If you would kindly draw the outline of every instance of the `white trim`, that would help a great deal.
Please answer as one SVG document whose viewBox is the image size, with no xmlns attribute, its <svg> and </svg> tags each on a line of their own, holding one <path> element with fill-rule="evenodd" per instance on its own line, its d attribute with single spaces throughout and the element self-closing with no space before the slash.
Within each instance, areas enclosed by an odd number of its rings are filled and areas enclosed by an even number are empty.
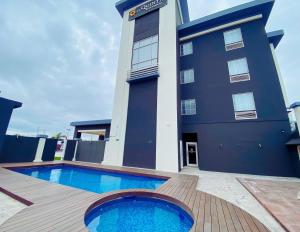
<svg viewBox="0 0 300 232">
<path fill-rule="evenodd" d="M 289 107 L 290 106 L 286 91 L 285 85 L 284 82 L 279 65 L 279 64 L 276 54 L 275 49 L 273 44 L 271 43 L 270 45 L 271 51 L 275 65 L 279 80 L 281 89 L 284 99 L 286 107 Z"/>
<path fill-rule="evenodd" d="M 196 33 L 195 33 L 191 35 L 180 38 L 181 43 L 183 41 L 184 41 L 198 37 L 203 35 L 217 31 L 230 27 L 245 23 L 256 20 L 261 19 L 263 17 L 262 14 L 261 14 L 254 16 L 239 20 L 229 23 L 225 24 L 212 28 Z"/>
<path fill-rule="evenodd" d="M 76 157 L 77 149 L 79 141 L 77 139 L 74 151 L 74 155 L 72 161 L 76 161 Z"/>
<path fill-rule="evenodd" d="M 128 71 L 131 70 L 132 51 L 135 22 L 135 20 L 128 21 L 128 18 L 130 9 L 125 12 L 124 11 L 122 30 L 119 53 L 117 73 L 113 109 L 112 116 L 112 120 L 109 140 L 106 144 L 105 149 L 103 164 L 117 166 L 123 166 L 123 160 L 125 141 L 128 108 L 129 94 L 129 84 L 126 82 L 128 77 Z M 160 8 L 162 9 L 166 7 Z"/>
<path fill-rule="evenodd" d="M 180 141 L 180 164 L 181 170 L 183 167 L 183 143 L 181 139 Z"/>
<path fill-rule="evenodd" d="M 168 5 L 160 9 L 159 15 L 160 19 L 159 32 L 160 37 L 159 42 L 159 56 L 160 76 L 157 80 L 157 102 L 156 145 L 156 169 L 161 171 L 174 172 L 178 172 L 179 168 L 179 153 L 178 126 L 178 117 L 177 113 L 178 107 L 178 94 L 177 90 L 178 86 L 177 79 L 177 69 L 178 65 L 177 54 L 178 49 L 177 42 L 176 1 L 168 1 Z"/>
<path fill-rule="evenodd" d="M 46 139 L 44 138 L 40 138 L 38 144 L 35 156 L 35 158 L 33 162 L 43 162 L 42 159 L 42 157 L 46 141 Z"/>
<path fill-rule="evenodd" d="M 177 0 L 177 5 L 179 10 L 179 14 L 181 19 L 181 24 L 185 23 L 184 22 L 182 12 L 180 1 L 181 0 Z"/>
<path fill-rule="evenodd" d="M 187 166 L 196 167 L 198 167 L 198 151 L 197 142 L 186 142 L 186 154 L 187 162 Z M 195 145 L 196 160 L 196 164 L 190 164 L 189 161 L 189 155 L 188 146 L 190 145 Z"/>
<path fill-rule="evenodd" d="M 68 141 L 67 138 L 65 141 L 64 139 L 63 150 L 61 155 L 61 159 L 64 160 L 65 155 Z"/>
</svg>

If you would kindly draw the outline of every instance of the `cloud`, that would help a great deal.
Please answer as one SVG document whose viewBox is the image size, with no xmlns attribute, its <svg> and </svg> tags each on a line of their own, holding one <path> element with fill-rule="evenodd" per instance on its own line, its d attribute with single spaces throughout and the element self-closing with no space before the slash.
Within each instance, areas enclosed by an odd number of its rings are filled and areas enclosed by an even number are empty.
<svg viewBox="0 0 300 232">
<path fill-rule="evenodd" d="M 112 106 L 119 39 L 121 19 L 115 12 L 110 15 L 101 12 L 114 11 L 114 4 L 99 2 L 84 4 L 84 1 L 13 1 L 2 1 L 0 9 L 0 23 L 1 27 L 0 36 L 0 88 L 2 96 L 23 102 L 23 107 L 15 111 L 9 128 L 11 132 L 17 131 L 34 134 L 39 130 L 50 134 L 65 130 L 71 121 L 104 118 L 110 118 Z M 111 21 L 111 17 L 115 18 L 119 22 L 115 23 Z"/>
<path fill-rule="evenodd" d="M 121 27 L 122 21 L 114 6 L 115 1 L 71 0 L 67 1 L 45 0 L 41 1 L 31 0 L 26 1 L 12 0 L 2 0 L 0 4 L 0 86 L 1 96 L 9 98 L 23 102 L 23 107 L 14 111 L 9 129 L 10 133 L 19 132 L 28 134 L 43 133 L 54 134 L 61 131 L 65 132 L 71 121 L 107 118 L 111 117 Z M 286 35 L 277 50 L 278 57 L 282 72 L 285 79 L 289 97 L 291 102 L 300 99 L 299 82 L 299 44 L 300 39 L 295 22 L 300 22 L 299 10 L 300 2 L 291 0 L 277 0 L 267 27 L 268 30 L 285 29 Z M 191 18 L 195 19 L 249 1 L 245 0 L 189 0 Z"/>
</svg>

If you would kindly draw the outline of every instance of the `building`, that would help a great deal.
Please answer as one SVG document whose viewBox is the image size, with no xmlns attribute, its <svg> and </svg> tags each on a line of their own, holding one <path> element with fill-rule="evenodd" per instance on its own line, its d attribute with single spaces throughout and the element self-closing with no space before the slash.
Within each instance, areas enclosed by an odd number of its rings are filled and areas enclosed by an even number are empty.
<svg viewBox="0 0 300 232">
<path fill-rule="evenodd" d="M 189 20 L 187 0 L 122 0 L 116 3 L 116 7 L 123 19 L 115 95 L 109 140 L 106 145 L 103 164 L 155 169 L 165 171 L 177 172 L 185 166 L 192 166 L 203 170 L 267 175 L 296 176 L 299 160 L 296 149 L 291 149 L 285 144 L 293 137 L 287 110 L 289 106 L 275 53 L 276 48 L 284 35 L 283 31 L 266 32 L 265 28 L 275 0 L 257 0 L 241 5 L 193 21 Z"/>
<path fill-rule="evenodd" d="M 0 97 L 0 150 L 1 152 L 3 141 L 4 143 L 4 138 L 7 130 L 12 113 L 14 109 L 19 108 L 22 106 L 22 103 L 14 101 Z"/>
<path fill-rule="evenodd" d="M 82 135 L 82 134 L 93 135 L 98 137 L 98 140 L 104 140 L 109 138 L 111 122 L 110 118 L 105 120 L 100 120 L 84 121 L 72 122 L 70 125 L 74 127 L 75 127 L 73 139 L 81 139 Z"/>
</svg>

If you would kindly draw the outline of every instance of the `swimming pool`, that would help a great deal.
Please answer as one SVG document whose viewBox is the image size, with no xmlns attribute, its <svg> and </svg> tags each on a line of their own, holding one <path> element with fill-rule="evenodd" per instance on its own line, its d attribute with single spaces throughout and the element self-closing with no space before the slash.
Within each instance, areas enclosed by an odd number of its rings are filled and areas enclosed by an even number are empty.
<svg viewBox="0 0 300 232">
<path fill-rule="evenodd" d="M 16 168 L 10 168 L 14 171 L 26 175 L 51 182 L 60 184 L 84 190 L 96 193 L 103 193 L 112 191 L 116 190 L 133 189 L 155 189 L 162 185 L 166 180 L 164 179 L 155 178 L 128 174 L 118 173 L 111 171 L 105 171 L 86 168 L 68 165 L 59 165 L 55 166 L 40 166 L 36 167 Z"/>
<path fill-rule="evenodd" d="M 161 199 L 146 197 L 132 196 L 134 197 L 124 197 L 107 202 L 93 209 L 86 215 L 85 222 L 90 232 L 108 232 L 115 231 L 130 232 L 134 231 L 153 232 L 188 232 L 193 227 L 194 222 L 191 216 L 181 208 L 172 203 Z"/>
</svg>

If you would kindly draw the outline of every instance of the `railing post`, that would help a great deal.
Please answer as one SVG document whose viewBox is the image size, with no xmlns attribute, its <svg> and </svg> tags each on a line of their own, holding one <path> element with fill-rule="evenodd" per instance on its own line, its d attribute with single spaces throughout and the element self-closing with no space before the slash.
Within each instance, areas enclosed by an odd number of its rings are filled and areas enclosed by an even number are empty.
<svg viewBox="0 0 300 232">
<path fill-rule="evenodd" d="M 46 139 L 44 138 L 40 138 L 38 144 L 35 156 L 34 162 L 43 162 L 42 159 L 42 157 L 46 141 Z"/>
</svg>

